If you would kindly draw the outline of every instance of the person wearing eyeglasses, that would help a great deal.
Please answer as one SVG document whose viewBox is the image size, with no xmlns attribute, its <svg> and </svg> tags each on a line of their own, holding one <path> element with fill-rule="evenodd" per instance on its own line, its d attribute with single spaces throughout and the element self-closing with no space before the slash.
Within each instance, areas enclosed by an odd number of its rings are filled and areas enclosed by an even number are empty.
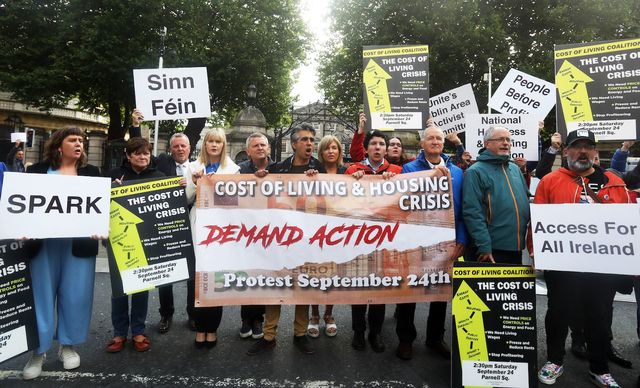
<svg viewBox="0 0 640 388">
<path fill-rule="evenodd" d="M 475 163 L 466 170 L 463 186 L 463 212 L 464 222 L 471 238 L 477 248 L 477 260 L 483 262 L 517 264 L 522 264 L 522 251 L 526 245 L 525 238 L 530 217 L 527 183 L 519 167 L 511 158 L 511 134 L 505 127 L 491 126 L 484 134 L 484 150 L 479 154 Z"/>
</svg>

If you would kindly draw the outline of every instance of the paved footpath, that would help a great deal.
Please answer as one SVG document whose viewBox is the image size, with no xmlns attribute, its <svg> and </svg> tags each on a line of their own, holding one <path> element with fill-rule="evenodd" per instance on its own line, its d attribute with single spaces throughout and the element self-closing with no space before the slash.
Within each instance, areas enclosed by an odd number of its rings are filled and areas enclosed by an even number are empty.
<svg viewBox="0 0 640 388">
<path fill-rule="evenodd" d="M 154 347 L 146 353 L 137 353 L 130 346 L 118 354 L 107 354 L 103 348 L 112 335 L 110 316 L 110 287 L 108 273 L 97 273 L 93 317 L 88 342 L 76 348 L 83 359 L 80 368 L 67 373 L 57 359 L 57 345 L 49 351 L 42 376 L 29 382 L 21 380 L 20 373 L 29 356 L 24 355 L 0 365 L 0 387 L 166 387 L 183 386 L 230 387 L 449 387 L 450 363 L 424 347 L 427 304 L 419 304 L 417 312 L 418 338 L 414 344 L 415 358 L 409 361 L 401 361 L 394 354 L 397 343 L 393 314 L 394 306 L 387 306 L 383 335 L 387 345 L 387 352 L 375 353 L 368 348 L 362 353 L 351 348 L 350 306 L 336 306 L 334 310 L 340 333 L 334 339 L 323 336 L 312 341 L 317 351 L 315 355 L 303 355 L 292 344 L 293 307 L 284 307 L 279 330 L 278 344 L 272 352 L 252 357 L 244 355 L 254 340 L 242 340 L 237 333 L 240 321 L 238 306 L 225 308 L 219 334 L 219 345 L 210 351 L 193 348 L 193 333 L 187 329 L 184 308 L 186 289 L 184 282 L 173 286 L 177 309 L 172 330 L 163 336 L 157 333 L 158 311 L 157 291 L 151 292 L 147 329 Z M 636 334 L 635 303 L 615 302 L 614 333 L 619 350 L 633 361 L 635 368 L 630 370 L 611 365 L 612 374 L 623 387 L 635 387 L 640 365 L 640 351 Z M 567 354 L 565 372 L 555 387 L 588 387 L 587 363 Z M 543 321 L 546 308 L 546 296 L 538 295 L 539 363 L 543 363 L 545 354 Z"/>
</svg>

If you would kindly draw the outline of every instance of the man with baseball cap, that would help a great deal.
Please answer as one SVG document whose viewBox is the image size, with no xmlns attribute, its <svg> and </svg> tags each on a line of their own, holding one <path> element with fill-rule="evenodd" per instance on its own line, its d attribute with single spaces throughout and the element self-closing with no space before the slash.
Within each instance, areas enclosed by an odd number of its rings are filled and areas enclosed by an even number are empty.
<svg viewBox="0 0 640 388">
<path fill-rule="evenodd" d="M 573 313 L 584 316 L 584 328 L 587 345 L 589 350 L 590 378 L 599 387 L 619 387 L 609 372 L 607 354 L 609 347 L 609 324 L 608 320 L 620 275 L 546 270 L 544 274 L 548 292 L 548 307 L 545 320 L 548 360 L 538 373 L 539 380 L 545 384 L 552 384 L 563 374 L 563 363 L 569 320 Z M 563 167 L 545 176 L 537 187 L 534 203 L 543 204 L 581 203 L 585 204 L 602 203 L 630 203 L 630 197 L 623 181 L 615 174 L 593 164 L 597 153 L 595 137 L 591 130 L 581 129 L 568 133 L 567 144 L 563 152 L 567 162 L 567 167 Z"/>
</svg>

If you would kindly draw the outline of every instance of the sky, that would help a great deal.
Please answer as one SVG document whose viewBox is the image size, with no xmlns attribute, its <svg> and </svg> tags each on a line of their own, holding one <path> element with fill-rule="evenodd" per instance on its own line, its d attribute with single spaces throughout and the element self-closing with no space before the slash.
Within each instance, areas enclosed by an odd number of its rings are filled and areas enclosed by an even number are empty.
<svg viewBox="0 0 640 388">
<path fill-rule="evenodd" d="M 323 94 L 316 88 L 317 80 L 318 56 L 324 44 L 328 40 L 330 28 L 329 11 L 329 0 L 300 0 L 300 7 L 301 15 L 306 26 L 308 27 L 311 34 L 311 49 L 301 67 L 293 72 L 294 84 L 291 95 L 295 99 L 297 95 L 297 101 L 294 101 L 294 106 L 298 107 L 306 105 L 312 102 L 323 100 Z"/>
</svg>

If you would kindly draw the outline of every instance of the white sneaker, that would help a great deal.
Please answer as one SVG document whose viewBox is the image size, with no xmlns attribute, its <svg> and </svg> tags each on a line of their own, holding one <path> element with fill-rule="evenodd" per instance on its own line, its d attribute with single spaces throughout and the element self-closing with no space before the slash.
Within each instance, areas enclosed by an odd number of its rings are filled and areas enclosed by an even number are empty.
<svg viewBox="0 0 640 388">
<path fill-rule="evenodd" d="M 77 368 L 80 366 L 80 357 L 76 351 L 75 351 L 71 345 L 61 345 L 59 349 L 58 356 L 60 360 L 63 364 L 64 369 L 69 370 Z"/>
<path fill-rule="evenodd" d="M 46 357 L 46 353 L 41 354 L 37 354 L 33 351 L 31 357 L 28 362 L 23 369 L 22 376 L 24 380 L 29 380 L 37 378 L 41 374 L 44 361 Z"/>
<path fill-rule="evenodd" d="M 621 388 L 618 384 L 609 373 L 598 375 L 590 371 L 589 372 L 591 380 L 596 386 L 604 388 Z"/>
<path fill-rule="evenodd" d="M 538 373 L 538 378 L 540 382 L 547 385 L 551 385 L 555 383 L 557 379 L 563 374 L 563 366 L 555 364 L 549 361 L 547 361 L 543 367 L 542 367 Z"/>
</svg>

